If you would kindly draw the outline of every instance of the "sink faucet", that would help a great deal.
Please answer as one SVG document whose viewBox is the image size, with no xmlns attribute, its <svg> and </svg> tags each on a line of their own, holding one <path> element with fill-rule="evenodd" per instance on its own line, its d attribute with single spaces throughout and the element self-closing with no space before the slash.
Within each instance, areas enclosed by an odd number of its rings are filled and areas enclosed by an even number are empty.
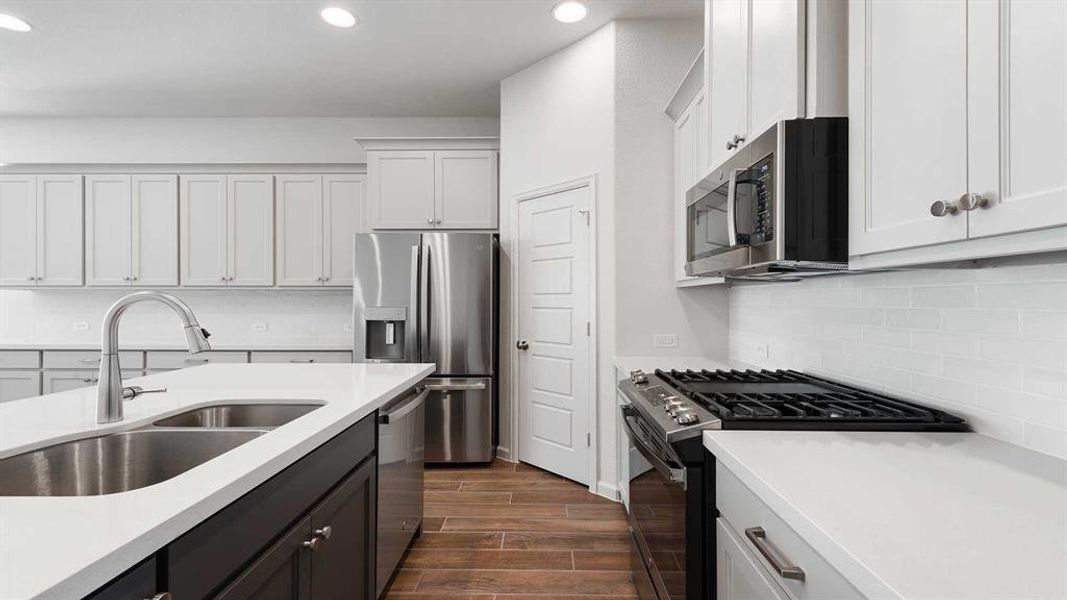
<svg viewBox="0 0 1067 600">
<path fill-rule="evenodd" d="M 123 389 L 118 351 L 118 336 L 119 322 L 126 309 L 133 304 L 144 301 L 152 300 L 160 302 L 171 308 L 178 314 L 185 332 L 190 353 L 196 354 L 211 349 L 207 339 L 211 334 L 200 326 L 190 308 L 180 299 L 172 295 L 155 291 L 140 291 L 125 296 L 110 307 L 104 318 L 102 326 L 102 350 L 98 386 L 98 411 L 97 422 L 102 424 L 115 422 L 123 420 Z"/>
</svg>

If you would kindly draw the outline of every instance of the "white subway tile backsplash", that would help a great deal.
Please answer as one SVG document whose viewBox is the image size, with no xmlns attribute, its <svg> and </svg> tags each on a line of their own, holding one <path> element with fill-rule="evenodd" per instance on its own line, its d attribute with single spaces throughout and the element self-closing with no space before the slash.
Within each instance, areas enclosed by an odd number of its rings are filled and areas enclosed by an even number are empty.
<svg viewBox="0 0 1067 600">
<path fill-rule="evenodd" d="M 801 282 L 731 288 L 731 358 L 754 365 L 795 368 L 892 393 L 959 414 L 979 432 L 1067 459 L 1067 262 L 1048 265 L 999 266 L 976 269 L 929 269 L 811 279 Z M 756 348 L 771 347 L 771 358 L 763 357 Z"/>
</svg>

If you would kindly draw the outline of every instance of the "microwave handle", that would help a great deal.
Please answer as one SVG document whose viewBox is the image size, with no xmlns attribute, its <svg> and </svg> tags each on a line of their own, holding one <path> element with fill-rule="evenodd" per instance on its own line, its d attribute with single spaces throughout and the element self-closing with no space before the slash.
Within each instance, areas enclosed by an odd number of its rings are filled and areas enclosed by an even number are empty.
<svg viewBox="0 0 1067 600">
<path fill-rule="evenodd" d="M 743 169 L 733 169 L 730 174 L 728 182 L 727 195 L 727 226 L 728 230 L 727 234 L 730 247 L 738 247 L 736 217 L 737 213 L 736 206 L 736 191 L 738 175 L 745 171 Z"/>
</svg>

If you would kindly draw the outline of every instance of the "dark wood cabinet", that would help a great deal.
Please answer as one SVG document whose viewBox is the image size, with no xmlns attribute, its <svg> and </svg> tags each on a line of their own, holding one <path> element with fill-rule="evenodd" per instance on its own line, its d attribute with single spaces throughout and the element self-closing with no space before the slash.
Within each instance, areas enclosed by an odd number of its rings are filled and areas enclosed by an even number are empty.
<svg viewBox="0 0 1067 600">
<path fill-rule="evenodd" d="M 305 544 L 311 539 L 311 518 L 306 518 L 284 535 L 282 539 L 265 552 L 255 563 L 237 577 L 222 593 L 217 596 L 215 600 L 308 600 L 311 596 L 310 588 L 311 552 Z"/>
<path fill-rule="evenodd" d="M 319 541 L 312 553 L 311 578 L 311 590 L 313 600 L 352 599 L 373 600 L 375 591 L 376 507 L 376 461 L 368 461 L 335 490 L 332 494 L 311 512 L 312 531 Z"/>
<path fill-rule="evenodd" d="M 88 596 L 87 600 L 152 600 L 157 591 L 156 584 L 157 561 L 155 557 L 151 557 L 131 569 L 117 578 L 101 589 Z"/>
</svg>

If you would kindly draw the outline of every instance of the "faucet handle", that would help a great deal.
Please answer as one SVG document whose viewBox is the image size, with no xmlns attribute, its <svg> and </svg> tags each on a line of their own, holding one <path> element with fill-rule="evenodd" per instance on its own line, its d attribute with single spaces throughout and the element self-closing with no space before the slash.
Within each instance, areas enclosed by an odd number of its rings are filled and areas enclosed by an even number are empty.
<svg viewBox="0 0 1067 600">
<path fill-rule="evenodd" d="M 145 389 L 140 386 L 128 386 L 122 388 L 122 398 L 125 400 L 131 400 L 141 395 L 149 393 L 163 393 L 167 392 L 167 388 Z"/>
</svg>

